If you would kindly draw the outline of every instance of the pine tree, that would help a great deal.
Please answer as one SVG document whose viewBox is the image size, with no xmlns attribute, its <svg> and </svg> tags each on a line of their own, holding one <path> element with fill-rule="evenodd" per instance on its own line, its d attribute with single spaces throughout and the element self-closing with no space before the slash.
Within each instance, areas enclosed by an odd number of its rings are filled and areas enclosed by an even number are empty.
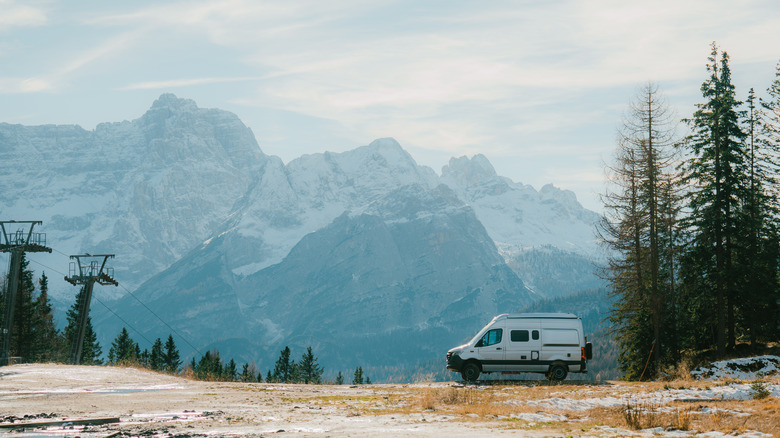
<svg viewBox="0 0 780 438">
<path fill-rule="evenodd" d="M 127 330 L 124 326 L 119 334 L 114 340 L 108 354 L 109 363 L 113 364 L 132 363 L 138 362 L 141 355 L 138 344 L 137 344 L 131 339 Z"/>
<path fill-rule="evenodd" d="M 202 380 L 222 380 L 224 373 L 223 362 L 217 349 L 214 349 L 210 352 L 206 352 L 201 358 L 194 370 L 194 373 L 197 379 Z"/>
<path fill-rule="evenodd" d="M 675 129 L 671 112 L 659 94 L 656 86 L 648 83 L 630 105 L 630 111 L 619 132 L 616 164 L 607 169 L 612 187 L 603 197 L 606 213 L 599 229 L 602 243 L 611 250 L 604 276 L 611 286 L 611 292 L 615 299 L 610 319 L 614 325 L 621 352 L 619 361 L 627 379 L 642 377 L 648 353 L 654 353 L 648 375 L 655 375 L 662 365 L 677 360 L 672 353 L 661 356 L 661 352 L 677 351 L 666 347 L 673 342 L 669 308 L 672 297 L 673 269 L 676 265 L 668 246 L 671 240 L 667 233 L 675 227 L 675 205 L 666 205 L 676 199 L 670 196 L 675 179 L 673 168 Z"/>
<path fill-rule="evenodd" d="M 334 382 L 338 385 L 342 385 L 344 382 L 344 378 L 341 372 L 342 371 L 339 371 L 336 377 L 336 382 Z"/>
<path fill-rule="evenodd" d="M 163 371 L 165 368 L 165 355 L 163 349 L 163 345 L 161 339 L 157 338 L 153 344 L 151 352 L 149 356 L 149 366 L 152 370 L 157 371 Z"/>
<path fill-rule="evenodd" d="M 191 377 L 196 378 L 197 378 L 197 365 L 194 355 L 189 365 L 189 373 L 191 373 Z"/>
<path fill-rule="evenodd" d="M 169 336 L 165 344 L 165 351 L 163 355 L 164 369 L 166 371 L 173 374 L 178 374 L 181 363 L 179 352 L 176 347 L 173 337 L 169 333 Z"/>
<path fill-rule="evenodd" d="M 287 345 L 283 350 L 280 351 L 280 355 L 276 362 L 271 376 L 274 382 L 289 383 L 293 382 L 293 378 L 295 363 L 290 358 L 291 353 L 290 349 Z"/>
<path fill-rule="evenodd" d="M 256 382 L 261 383 L 263 383 L 263 376 L 262 371 L 258 370 L 256 380 Z"/>
<path fill-rule="evenodd" d="M 256 381 L 256 367 L 253 362 L 250 368 L 250 363 L 245 363 L 242 368 L 239 378 L 240 382 L 251 382 Z"/>
<path fill-rule="evenodd" d="M 34 314 L 33 329 L 35 333 L 31 360 L 40 362 L 47 361 L 53 361 L 62 359 L 60 337 L 55 325 L 53 315 L 53 309 L 48 296 L 48 278 L 43 272 L 38 282 L 40 291 L 37 298 L 34 303 Z"/>
<path fill-rule="evenodd" d="M 300 370 L 300 377 L 303 382 L 308 384 L 309 383 L 317 384 L 321 383 L 321 377 L 324 370 L 317 363 L 317 359 L 313 354 L 311 345 L 303 355 L 298 365 Z"/>
<path fill-rule="evenodd" d="M 778 294 L 778 237 L 777 216 L 778 212 L 777 197 L 773 195 L 778 190 L 777 165 L 774 158 L 778 155 L 779 142 L 774 144 L 771 140 L 771 128 L 764 114 L 765 107 L 758 106 L 754 90 L 750 89 L 746 103 L 748 108 L 745 114 L 746 143 L 748 158 L 748 173 L 747 194 L 742 201 L 742 214 L 744 225 L 742 236 L 743 244 L 736 247 L 735 263 L 742 274 L 742 279 L 736 283 L 740 299 L 736 303 L 737 323 L 749 340 L 755 342 L 759 340 L 768 341 L 776 339 L 773 335 L 776 331 L 775 317 Z M 771 97 L 772 88 L 769 91 Z"/>
<path fill-rule="evenodd" d="M 713 43 L 707 69 L 710 75 L 701 88 L 705 103 L 698 105 L 692 119 L 688 120 L 692 133 L 686 141 L 691 159 L 685 163 L 686 177 L 690 191 L 688 224 L 691 240 L 681 267 L 684 305 L 692 311 L 688 329 L 694 336 L 694 348 L 702 348 L 714 344 L 719 355 L 724 355 L 727 347 L 735 344 L 735 306 L 739 298 L 737 281 L 740 277 L 734 258 L 744 223 L 741 219 L 741 201 L 746 194 L 746 157 L 744 141 L 746 135 L 741 128 L 739 106 L 731 80 L 728 54 L 724 52 L 719 56 L 717 44 Z"/>
<path fill-rule="evenodd" d="M 97 365 L 101 363 L 102 349 L 97 340 L 97 336 L 93 329 L 90 316 L 87 320 L 81 359 L 79 363 L 87 365 Z M 64 333 L 66 347 L 65 351 L 70 351 L 72 345 L 76 340 L 80 308 L 79 305 L 85 293 L 83 286 L 76 297 L 76 300 L 66 314 L 67 320 L 67 324 Z"/>
<path fill-rule="evenodd" d="M 231 382 L 237 380 L 237 365 L 232 357 L 225 367 L 224 367 L 222 376 L 225 381 Z"/>
<path fill-rule="evenodd" d="M 85 332 L 84 343 L 82 349 L 82 355 L 80 363 L 84 365 L 102 365 L 102 348 L 98 342 L 96 333 L 93 329 L 91 322 L 91 318 L 88 318 Z"/>
<path fill-rule="evenodd" d="M 353 385 L 360 385 L 364 383 L 363 372 L 362 367 L 358 366 L 355 371 L 352 382 Z"/>
<path fill-rule="evenodd" d="M 19 356 L 25 361 L 32 361 L 36 342 L 33 324 L 36 312 L 33 296 L 34 292 L 33 272 L 26 268 L 30 264 L 23 253 L 20 259 L 20 268 L 21 274 L 18 278 L 13 320 L 9 350 L 10 356 Z M 3 298 L 2 302 L 5 303 L 5 294 L 9 292 L 10 288 L 4 288 Z M 1 316 L 5 317 L 5 308 Z"/>
</svg>

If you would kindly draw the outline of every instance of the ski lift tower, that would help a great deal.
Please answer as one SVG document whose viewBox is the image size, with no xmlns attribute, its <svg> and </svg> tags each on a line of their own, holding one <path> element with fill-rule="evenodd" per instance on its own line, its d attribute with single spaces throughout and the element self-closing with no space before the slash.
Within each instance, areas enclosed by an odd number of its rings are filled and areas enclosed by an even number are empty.
<svg viewBox="0 0 780 438">
<path fill-rule="evenodd" d="M 46 247 L 46 233 L 33 233 L 34 226 L 43 223 L 39 221 L 0 221 L 0 230 L 2 237 L 0 244 L 0 252 L 7 252 L 11 254 L 8 278 L 8 285 L 5 298 L 5 312 L 2 333 L 2 346 L 0 352 L 0 366 L 9 364 L 9 357 L 12 331 L 19 280 L 21 275 L 21 260 L 24 252 L 52 252 L 52 248 Z M 6 224 L 21 224 L 17 231 L 9 233 L 6 229 Z M 29 229 L 25 230 L 24 224 L 29 224 Z"/>
<path fill-rule="evenodd" d="M 83 293 L 78 304 L 78 311 L 77 332 L 74 341 L 71 345 L 70 354 L 70 362 L 75 365 L 79 364 L 81 359 L 85 334 L 93 288 L 95 282 L 104 285 L 112 284 L 118 287 L 118 283 L 113 277 L 113 268 L 109 268 L 105 267 L 107 259 L 115 257 L 113 254 L 102 254 L 96 255 L 84 254 L 82 255 L 71 255 L 70 258 L 77 260 L 74 262 L 70 262 L 69 271 L 69 276 L 65 276 L 65 280 L 74 285 L 84 285 Z M 102 257 L 102 263 L 98 261 Z"/>
</svg>

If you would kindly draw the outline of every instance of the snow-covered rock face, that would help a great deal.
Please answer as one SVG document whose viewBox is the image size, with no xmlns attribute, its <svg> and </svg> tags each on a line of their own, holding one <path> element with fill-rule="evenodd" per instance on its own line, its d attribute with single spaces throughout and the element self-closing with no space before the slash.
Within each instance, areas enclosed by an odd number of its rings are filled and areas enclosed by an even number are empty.
<svg viewBox="0 0 780 438">
<path fill-rule="evenodd" d="M 584 208 L 578 203 L 575 195 L 570 191 L 558 189 L 551 184 L 545 185 L 538 193 L 534 188 L 497 175 L 489 161 L 482 155 L 477 155 L 470 159 L 466 157 L 452 158 L 447 166 L 443 166 L 441 181 L 453 189 L 459 197 L 470 205 L 498 247 L 507 264 L 533 289 L 546 296 L 555 296 L 572 291 L 569 287 L 561 288 L 548 281 L 551 277 L 571 283 L 577 289 L 597 287 L 603 283 L 595 275 L 592 263 L 599 255 L 598 242 L 594 232 L 599 215 Z M 557 269 L 547 263 L 551 249 L 555 252 L 561 252 L 567 265 L 575 269 Z M 587 272 L 583 273 L 581 266 L 587 266 Z"/>
<path fill-rule="evenodd" d="M 214 232 L 215 228 L 225 220 L 237 200 L 241 199 L 267 159 L 258 146 L 251 131 L 233 114 L 218 110 L 199 109 L 192 100 L 179 99 L 172 95 L 162 95 L 140 119 L 129 122 L 99 124 L 93 132 L 73 126 L 27 126 L 0 124 L 0 158 L 5 168 L 15 170 L 0 174 L 0 202 L 3 219 L 42 220 L 49 245 L 61 253 L 76 254 L 84 252 L 117 254 L 115 276 L 131 288 L 164 269 Z M 67 270 L 58 256 L 52 268 Z M 40 258 L 47 265 L 46 255 Z"/>
<path fill-rule="evenodd" d="M 520 250 L 549 244 L 566 251 L 574 252 L 587 257 L 595 257 L 598 251 L 597 241 L 593 231 L 594 224 L 599 220 L 599 215 L 583 208 L 578 202 L 573 192 L 556 188 L 550 183 L 537 192 L 533 187 L 514 182 L 507 178 L 498 176 L 489 161 L 482 155 L 477 155 L 470 159 L 466 157 L 452 158 L 448 166 L 443 166 L 441 179 L 472 207 L 492 238 L 498 243 Z"/>
</svg>

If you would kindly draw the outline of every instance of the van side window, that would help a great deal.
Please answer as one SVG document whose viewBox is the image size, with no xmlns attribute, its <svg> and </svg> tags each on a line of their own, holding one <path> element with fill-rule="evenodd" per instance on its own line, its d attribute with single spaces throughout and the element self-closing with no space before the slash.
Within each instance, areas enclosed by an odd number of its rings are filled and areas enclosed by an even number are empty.
<svg viewBox="0 0 780 438">
<path fill-rule="evenodd" d="M 539 331 L 537 330 L 533 330 L 532 333 L 532 339 L 534 340 L 538 340 L 539 338 Z"/>
<path fill-rule="evenodd" d="M 492 345 L 500 343 L 502 339 L 502 329 L 494 329 L 489 331 L 488 331 L 476 345 L 476 347 L 483 347 Z"/>
<path fill-rule="evenodd" d="M 529 331 L 527 330 L 512 330 L 510 333 L 511 341 L 514 342 L 528 342 L 529 340 Z"/>
</svg>

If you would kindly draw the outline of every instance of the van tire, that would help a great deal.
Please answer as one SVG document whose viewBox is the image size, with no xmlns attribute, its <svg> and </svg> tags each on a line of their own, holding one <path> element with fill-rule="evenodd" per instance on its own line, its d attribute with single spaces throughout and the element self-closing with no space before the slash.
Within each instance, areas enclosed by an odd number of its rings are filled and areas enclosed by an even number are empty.
<svg viewBox="0 0 780 438">
<path fill-rule="evenodd" d="M 559 363 L 555 363 L 551 365 L 547 374 L 548 379 L 554 381 L 561 381 L 565 379 L 568 375 L 568 371 L 567 367 L 563 364 Z"/>
<path fill-rule="evenodd" d="M 461 370 L 461 375 L 464 381 L 471 382 L 475 382 L 478 380 L 480 373 L 480 369 L 478 365 L 474 362 L 467 362 Z"/>
</svg>

